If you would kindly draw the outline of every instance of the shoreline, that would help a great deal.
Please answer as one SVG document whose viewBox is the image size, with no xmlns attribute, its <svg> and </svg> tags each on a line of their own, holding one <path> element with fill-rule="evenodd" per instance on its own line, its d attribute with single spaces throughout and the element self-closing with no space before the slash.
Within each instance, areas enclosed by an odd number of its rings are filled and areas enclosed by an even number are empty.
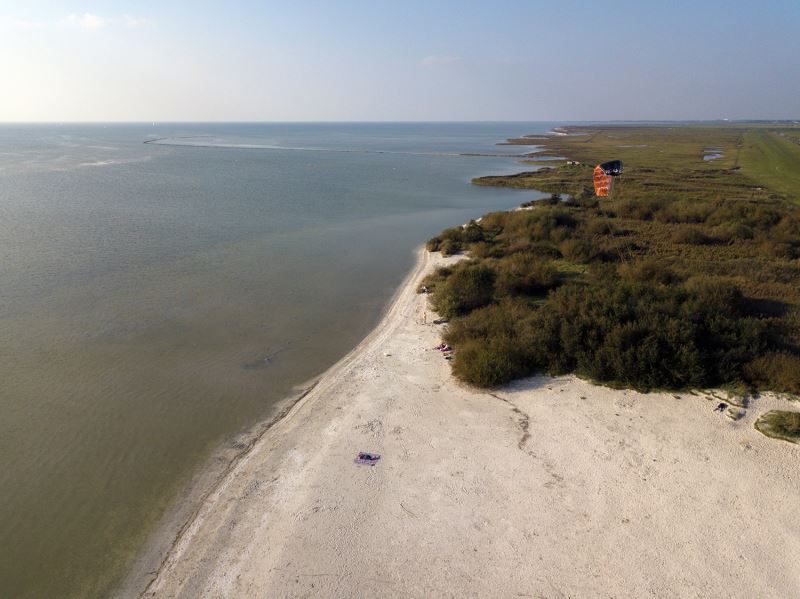
<svg viewBox="0 0 800 599">
<path fill-rule="evenodd" d="M 427 296 L 416 294 L 417 282 L 436 265 L 454 260 L 422 251 L 376 327 L 363 341 L 325 373 L 230 466 L 181 528 L 142 597 L 254 596 L 268 590 L 275 595 L 368 596 L 390 593 L 432 596 L 502 594 L 587 595 L 692 596 L 716 589 L 734 597 L 781 597 L 800 587 L 800 527 L 791 517 L 785 499 L 800 494 L 800 446 L 765 438 L 751 427 L 757 413 L 791 403 L 772 396 L 760 397 L 740 422 L 711 415 L 712 402 L 691 394 L 647 394 L 597 387 L 574 377 L 535 377 L 492 391 L 465 388 L 451 377 L 448 363 L 433 348 L 440 330 L 428 317 Z M 373 467 L 352 464 L 357 451 L 380 452 L 382 460 Z"/>
<path fill-rule="evenodd" d="M 149 537 L 120 586 L 113 592 L 114 596 L 145 596 L 158 577 L 172 553 L 196 520 L 206 501 L 214 494 L 240 462 L 248 456 L 271 430 L 283 420 L 291 417 L 293 413 L 324 380 L 356 358 L 360 349 L 368 345 L 371 339 L 378 334 L 403 294 L 410 288 L 416 292 L 416 283 L 424 276 L 429 256 L 423 245 L 414 250 L 417 259 L 381 312 L 377 324 L 356 346 L 321 374 L 295 387 L 296 392 L 277 403 L 272 415 L 235 435 L 232 439 L 224 441 L 209 456 L 174 500 Z"/>
<path fill-rule="evenodd" d="M 147 590 L 172 550 L 195 520 L 204 503 L 242 459 L 252 450 L 254 446 L 270 429 L 290 412 L 316 386 L 319 377 L 296 387 L 297 392 L 276 403 L 273 416 L 260 421 L 221 443 L 197 469 L 185 486 L 171 502 L 169 507 L 148 537 L 121 585 L 112 591 L 112 595 L 123 597 L 142 596 Z"/>
</svg>

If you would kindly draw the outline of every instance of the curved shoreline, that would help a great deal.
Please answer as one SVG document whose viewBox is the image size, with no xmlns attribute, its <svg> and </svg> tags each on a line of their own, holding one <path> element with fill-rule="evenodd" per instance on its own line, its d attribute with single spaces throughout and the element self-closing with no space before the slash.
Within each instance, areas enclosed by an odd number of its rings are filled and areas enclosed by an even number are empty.
<svg viewBox="0 0 800 599">
<path fill-rule="evenodd" d="M 320 394 L 313 395 L 315 391 L 354 361 L 391 323 L 392 314 L 401 308 L 401 302 L 410 290 L 416 295 L 416 284 L 426 270 L 429 260 L 429 254 L 423 246 L 414 250 L 417 256 L 415 264 L 395 291 L 383 310 L 376 326 L 351 350 L 323 373 L 298 387 L 299 393 L 277 403 L 275 415 L 257 423 L 246 431 L 235 436 L 233 440 L 226 442 L 207 459 L 171 507 L 151 534 L 148 542 L 116 593 L 121 596 L 146 596 L 190 529 L 194 526 L 208 500 L 224 486 L 226 480 L 237 467 L 275 428 L 291 418 L 306 402 L 312 402 Z M 210 472 L 214 462 L 223 459 L 225 463 L 221 471 Z M 225 450 L 232 446 L 241 448 L 230 456 L 225 456 Z"/>
</svg>

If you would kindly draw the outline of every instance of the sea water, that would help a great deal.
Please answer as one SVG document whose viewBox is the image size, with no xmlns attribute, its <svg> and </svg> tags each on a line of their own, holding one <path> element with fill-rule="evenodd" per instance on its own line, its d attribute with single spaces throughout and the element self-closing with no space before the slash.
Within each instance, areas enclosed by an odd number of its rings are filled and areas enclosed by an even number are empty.
<svg viewBox="0 0 800 599">
<path fill-rule="evenodd" d="M 121 579 L 170 502 L 220 443 L 271 414 L 271 409 L 296 386 L 322 372 L 353 347 L 375 325 L 389 299 L 414 262 L 413 249 L 440 230 L 536 197 L 534 193 L 470 186 L 470 177 L 524 170 L 513 156 L 529 148 L 494 145 L 508 136 L 549 131 L 551 123 L 442 124 L 292 124 L 0 125 L 0 596 L 95 596 L 107 594 Z"/>
</svg>

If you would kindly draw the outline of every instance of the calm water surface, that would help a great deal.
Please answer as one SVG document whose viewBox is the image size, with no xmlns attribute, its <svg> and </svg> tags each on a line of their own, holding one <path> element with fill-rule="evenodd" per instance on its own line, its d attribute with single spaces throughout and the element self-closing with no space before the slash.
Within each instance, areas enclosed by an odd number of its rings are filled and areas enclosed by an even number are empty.
<svg viewBox="0 0 800 599">
<path fill-rule="evenodd" d="M 462 152 L 514 154 L 525 149 L 493 145 L 511 135 L 545 132 L 553 123 L 480 124 L 222 125 L 0 126 L 0 596 L 99 596 L 117 584 L 172 499 L 218 444 L 270 414 L 271 408 L 294 387 L 329 367 L 367 333 L 414 261 L 413 248 L 435 233 L 491 210 L 511 208 L 534 194 L 470 186 L 471 176 L 522 170 L 513 158 L 456 156 Z M 152 138 L 182 138 L 184 146 L 143 144 Z M 266 147 L 312 148 L 304 151 Z"/>
</svg>

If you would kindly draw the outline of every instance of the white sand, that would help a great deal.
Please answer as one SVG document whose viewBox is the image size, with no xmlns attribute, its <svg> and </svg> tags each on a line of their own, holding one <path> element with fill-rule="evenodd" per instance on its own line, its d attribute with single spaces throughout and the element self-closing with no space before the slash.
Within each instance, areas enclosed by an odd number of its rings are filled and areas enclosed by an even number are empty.
<svg viewBox="0 0 800 599">
<path fill-rule="evenodd" d="M 800 597 L 800 446 L 766 438 L 752 428 L 757 415 L 771 408 L 800 410 L 800 405 L 769 397 L 758 400 L 739 423 L 711 410 L 716 403 L 694 395 L 641 394 L 593 386 L 574 377 L 530 379 L 492 394 L 458 385 L 438 350 L 439 328 L 414 290 L 422 274 L 443 258 L 425 255 L 375 332 L 323 377 L 318 385 L 241 460 L 206 502 L 171 551 L 145 597 L 364 597 L 387 596 L 442 597 L 706 597 L 777 598 Z M 383 457 L 374 468 L 352 463 L 358 451 L 379 452 Z"/>
</svg>

